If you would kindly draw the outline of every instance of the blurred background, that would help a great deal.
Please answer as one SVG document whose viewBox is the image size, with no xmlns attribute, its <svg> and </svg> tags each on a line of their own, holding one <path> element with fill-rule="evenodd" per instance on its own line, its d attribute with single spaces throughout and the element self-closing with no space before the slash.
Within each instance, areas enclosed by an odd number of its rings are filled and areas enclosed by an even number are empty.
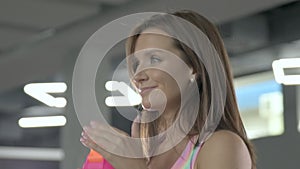
<svg viewBox="0 0 300 169">
<path fill-rule="evenodd" d="M 149 11 L 166 12 L 182 9 L 188 9 L 193 10 L 205 16 L 215 23 L 220 30 L 230 57 L 239 106 L 249 136 L 254 142 L 258 158 L 258 169 L 294 169 L 299 168 L 300 152 L 300 103 L 300 76 L 300 64 L 299 60 L 300 56 L 300 2 L 292 0 L 226 0 L 222 1 L 212 0 L 147 0 L 0 0 L 0 153 L 0 169 L 75 169 L 82 166 L 88 151 L 79 141 L 82 129 L 77 118 L 72 100 L 72 77 L 74 65 L 82 47 L 89 37 L 102 26 L 118 18 L 132 13 Z M 124 50 L 122 41 L 110 50 L 98 69 L 98 73 L 95 82 L 97 87 L 96 91 L 98 103 L 106 118 L 111 124 L 130 133 L 130 121 L 116 111 L 117 106 L 107 106 L 104 101 L 111 93 L 104 88 L 105 83 L 111 79 L 113 71 L 125 56 Z"/>
</svg>

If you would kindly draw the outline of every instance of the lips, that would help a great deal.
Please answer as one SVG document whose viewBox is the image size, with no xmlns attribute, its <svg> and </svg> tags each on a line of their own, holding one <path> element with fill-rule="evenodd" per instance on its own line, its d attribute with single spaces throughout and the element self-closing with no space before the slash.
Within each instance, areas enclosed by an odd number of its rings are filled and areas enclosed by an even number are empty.
<svg viewBox="0 0 300 169">
<path fill-rule="evenodd" d="M 149 87 L 144 87 L 139 89 L 140 96 L 141 94 L 142 96 L 149 92 L 157 87 L 158 86 L 153 86 Z"/>
</svg>

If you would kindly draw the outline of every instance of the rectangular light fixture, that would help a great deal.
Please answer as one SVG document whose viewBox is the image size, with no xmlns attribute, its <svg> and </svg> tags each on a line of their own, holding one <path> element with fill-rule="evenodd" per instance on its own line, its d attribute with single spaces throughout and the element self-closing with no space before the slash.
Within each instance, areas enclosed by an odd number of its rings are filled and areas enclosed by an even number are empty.
<svg viewBox="0 0 300 169">
<path fill-rule="evenodd" d="M 29 160 L 33 160 L 52 161 L 61 161 L 64 159 L 65 155 L 64 151 L 60 148 L 45 148 L 25 147 L 5 147 L 1 146 L 0 149 L 0 159 L 10 159 Z"/>
<path fill-rule="evenodd" d="M 52 127 L 63 126 L 65 125 L 67 121 L 65 117 L 63 116 L 45 116 L 41 117 L 26 117 L 19 119 L 18 123 L 20 127 L 25 128 L 29 128 L 46 127 Z"/>
<path fill-rule="evenodd" d="M 28 84 L 24 86 L 24 92 L 30 96 L 34 98 L 51 107 L 56 107 L 61 108 L 66 106 L 67 102 L 67 100 L 63 97 L 54 97 L 48 93 L 63 93 L 67 90 L 67 86 L 66 83 L 62 82 L 54 82 L 52 83 L 34 83 Z"/>
<path fill-rule="evenodd" d="M 300 58 L 289 58 L 285 59 L 281 59 L 273 61 L 272 65 L 275 78 L 276 82 L 287 85 L 299 85 L 300 83 L 300 75 L 287 75 L 284 73 L 284 69 L 291 68 L 300 68 Z"/>
</svg>

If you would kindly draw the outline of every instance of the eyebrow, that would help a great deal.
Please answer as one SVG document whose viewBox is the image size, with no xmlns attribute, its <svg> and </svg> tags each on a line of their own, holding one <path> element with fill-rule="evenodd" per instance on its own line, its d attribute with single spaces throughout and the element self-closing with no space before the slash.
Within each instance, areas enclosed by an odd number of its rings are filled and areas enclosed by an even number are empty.
<svg viewBox="0 0 300 169">
<path fill-rule="evenodd" d="M 167 50 L 152 48 L 149 49 L 143 49 L 142 53 L 145 55 L 147 55 L 147 56 L 152 54 L 153 53 L 158 52 L 162 52 Z M 136 58 L 136 55 L 134 54 L 131 55 Z"/>
</svg>

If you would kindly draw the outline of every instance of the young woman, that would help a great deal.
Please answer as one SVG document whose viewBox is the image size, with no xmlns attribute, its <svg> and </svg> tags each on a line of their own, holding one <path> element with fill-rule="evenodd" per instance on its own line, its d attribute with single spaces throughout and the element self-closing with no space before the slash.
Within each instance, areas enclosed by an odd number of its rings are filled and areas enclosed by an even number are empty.
<svg viewBox="0 0 300 169">
<path fill-rule="evenodd" d="M 162 14 L 156 15 L 145 21 L 134 29 L 126 44 L 127 63 L 133 84 L 142 97 L 142 109 L 132 126 L 132 133 L 131 137 L 140 138 L 144 156 L 139 158 L 132 158 L 124 157 L 108 152 L 97 140 L 108 139 L 118 140 L 115 148 L 126 146 L 130 149 L 131 145 L 121 138 L 109 138 L 109 136 L 100 124 L 93 122 L 91 127 L 85 127 L 82 136 L 81 140 L 84 145 L 97 151 L 117 169 L 144 169 L 148 168 L 153 169 L 188 169 L 255 169 L 255 156 L 253 148 L 247 137 L 238 109 L 232 81 L 229 59 L 220 36 L 215 26 L 204 17 L 192 11 L 181 11 L 170 14 Z M 125 135 L 123 131 L 118 131 Z"/>
</svg>

